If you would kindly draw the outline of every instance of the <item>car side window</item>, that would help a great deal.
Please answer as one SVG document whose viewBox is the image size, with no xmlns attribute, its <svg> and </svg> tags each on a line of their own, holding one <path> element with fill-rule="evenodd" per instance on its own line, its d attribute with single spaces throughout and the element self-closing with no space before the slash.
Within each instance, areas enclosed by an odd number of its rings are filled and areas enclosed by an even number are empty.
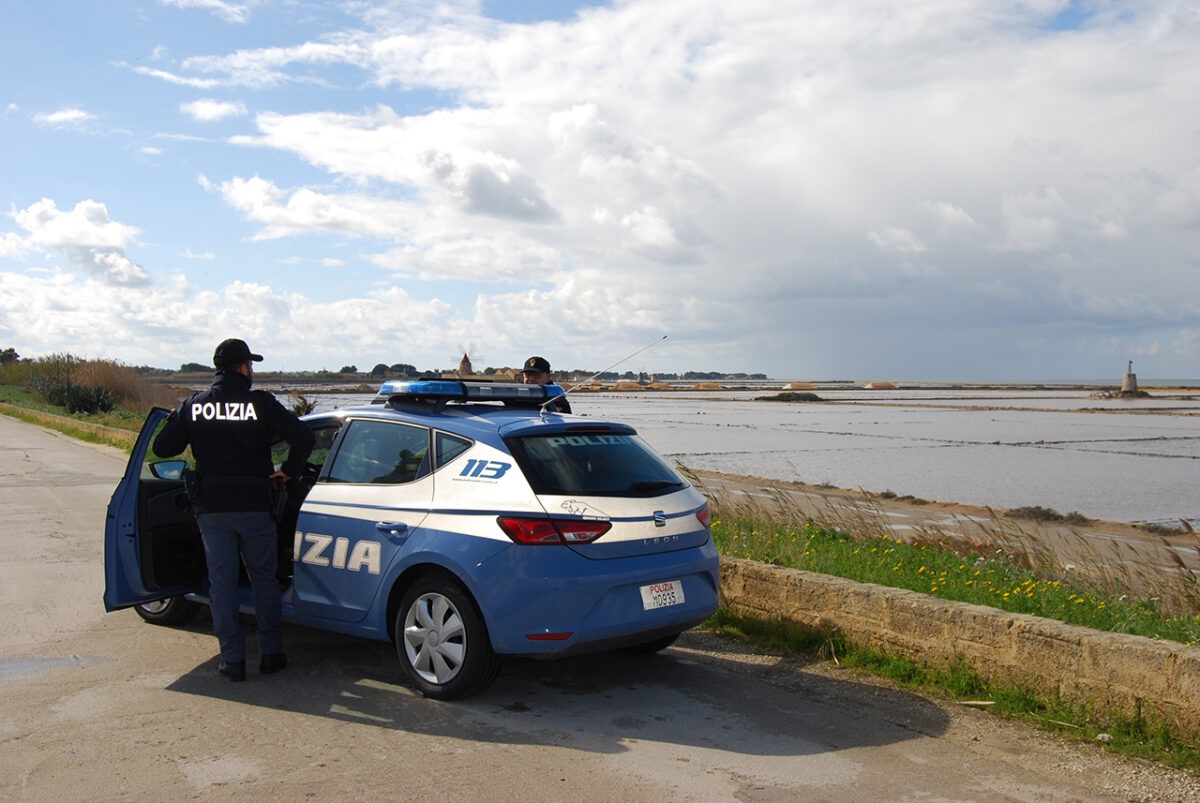
<svg viewBox="0 0 1200 803">
<path fill-rule="evenodd" d="M 429 430 L 423 427 L 382 421 L 354 420 L 349 423 L 327 474 L 328 482 L 392 484 L 410 483 L 428 472 Z"/>
<path fill-rule="evenodd" d="M 340 429 L 340 422 L 330 424 L 323 424 L 312 427 L 315 443 L 314 448 L 307 461 L 305 475 L 315 479 L 319 474 Z M 272 445 L 272 462 L 275 467 L 280 467 L 287 458 L 290 451 L 290 445 L 284 440 L 280 439 Z"/>
<path fill-rule="evenodd" d="M 435 436 L 436 448 L 436 468 L 440 468 L 450 462 L 471 447 L 472 443 L 469 439 L 443 432 L 436 432 Z"/>
</svg>

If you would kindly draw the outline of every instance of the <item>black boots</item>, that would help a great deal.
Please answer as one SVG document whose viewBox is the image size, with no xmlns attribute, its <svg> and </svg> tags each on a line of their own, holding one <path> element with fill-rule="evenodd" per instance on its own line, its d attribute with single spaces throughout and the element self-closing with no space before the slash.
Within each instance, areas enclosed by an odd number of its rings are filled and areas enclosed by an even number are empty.
<svg viewBox="0 0 1200 803">
<path fill-rule="evenodd" d="M 279 653 L 261 655 L 259 669 L 259 674 L 272 674 L 285 668 L 287 664 L 287 655 L 281 652 Z"/>
<path fill-rule="evenodd" d="M 246 676 L 246 671 L 245 660 L 240 661 L 221 661 L 218 668 L 219 674 L 226 677 L 233 682 L 240 682 L 245 680 Z"/>
<path fill-rule="evenodd" d="M 272 654 L 265 654 L 261 656 L 259 666 L 259 673 L 265 675 L 273 674 L 284 669 L 287 664 L 287 655 L 281 652 Z M 246 680 L 246 661 L 227 661 L 223 660 L 219 663 L 218 670 L 220 675 L 226 677 L 233 682 L 240 682 Z"/>
</svg>

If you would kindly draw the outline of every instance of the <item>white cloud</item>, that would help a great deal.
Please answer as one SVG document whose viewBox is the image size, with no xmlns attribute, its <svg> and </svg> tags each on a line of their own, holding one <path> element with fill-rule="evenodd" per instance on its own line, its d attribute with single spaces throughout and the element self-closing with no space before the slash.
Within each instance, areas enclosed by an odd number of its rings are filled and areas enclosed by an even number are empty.
<svg viewBox="0 0 1200 803">
<path fill-rule="evenodd" d="M 885 227 L 885 228 L 868 232 L 867 239 L 878 248 L 884 251 L 894 251 L 906 253 L 919 253 L 928 250 L 926 245 L 912 232 L 902 227 Z"/>
<path fill-rule="evenodd" d="M 332 195 L 301 188 L 288 193 L 261 177 L 255 176 L 248 179 L 237 177 L 216 185 L 202 178 L 201 184 L 219 193 L 228 205 L 242 213 L 249 219 L 263 225 L 255 239 L 273 239 L 320 231 L 356 236 L 398 237 L 406 231 L 405 221 L 412 211 L 412 205 L 364 195 Z"/>
<path fill-rule="evenodd" d="M 1002 205 L 1007 238 L 1002 247 L 1008 249 L 1023 251 L 1036 251 L 1049 249 L 1058 243 L 1067 213 L 1065 202 L 1057 189 L 1050 187 L 1040 187 L 1023 193 L 1006 197 Z"/>
<path fill-rule="evenodd" d="M 228 117 L 245 115 L 247 111 L 245 104 L 240 101 L 235 102 L 206 99 L 202 99 L 182 104 L 180 110 L 185 114 L 199 121 L 206 122 L 218 121 Z"/>
<path fill-rule="evenodd" d="M 112 220 L 105 205 L 91 200 L 81 201 L 69 212 L 61 212 L 51 199 L 44 199 L 14 214 L 14 219 L 28 234 L 28 240 L 33 245 L 50 247 L 62 253 L 72 265 L 99 276 L 114 284 L 123 285 L 143 284 L 149 281 L 149 274 L 126 256 L 125 252 L 135 241 L 139 229 Z"/>
<path fill-rule="evenodd" d="M 186 53 L 135 72 L 220 97 L 232 86 L 257 110 L 251 135 L 202 143 L 172 133 L 171 153 L 210 193 L 171 192 L 176 216 L 241 223 L 214 243 L 213 275 L 228 261 L 338 266 L 339 279 L 406 284 L 405 303 L 441 314 L 466 342 L 493 335 L 490 355 L 552 336 L 567 362 L 590 363 L 598 342 L 618 352 L 661 329 L 688 333 L 670 344 L 671 354 L 730 359 L 729 369 L 762 360 L 832 366 L 903 360 L 954 365 L 970 331 L 1005 332 L 997 354 L 1037 343 L 1041 354 L 1090 352 L 1117 325 L 1131 348 L 1190 341 L 1172 332 L 1200 330 L 1194 299 L 1200 296 L 1200 168 L 1194 98 L 1200 95 L 1200 26 L 1186 3 L 1120 1 L 1087 7 L 1088 22 L 1069 32 L 1049 27 L 1066 0 L 1008 4 L 971 0 L 948 3 L 689 0 L 603 4 L 560 22 L 510 25 L 483 16 L 491 4 L 462 2 L 351 4 L 330 15 L 314 5 L 304 27 L 270 28 L 271 4 L 172 4 L 233 15 L 262 46 Z M 284 326 L 301 326 L 289 305 L 356 318 L 381 309 L 364 291 L 337 308 L 270 292 L 266 277 L 255 293 Z M 113 228 L 115 243 L 76 262 L 114 281 L 133 281 L 138 273 L 120 261 L 134 240 Z M 196 119 L 224 119 L 246 107 L 202 99 L 182 108 Z M 193 298 L 225 294 L 217 279 L 194 276 Z M 36 245 L 32 233 L 0 244 L 9 253 Z M 135 218 L 156 240 L 174 227 Z"/>
<path fill-rule="evenodd" d="M 247 23 L 250 12 L 250 3 L 235 3 L 224 0 L 159 0 L 160 4 L 181 9 L 197 9 L 211 12 L 216 16 L 227 22 L 238 24 Z"/>
<path fill-rule="evenodd" d="M 20 236 L 14 232 L 5 232 L 0 238 L 0 258 L 22 259 L 32 251 L 32 245 L 28 239 Z"/>
<path fill-rule="evenodd" d="M 36 122 L 53 126 L 73 126 L 93 120 L 95 116 L 83 109 L 72 107 L 46 113 L 39 113 L 33 116 Z"/>
<path fill-rule="evenodd" d="M 1171 344 L 1171 349 L 1173 353 L 1188 362 L 1200 362 L 1200 328 L 1185 327 L 1178 330 L 1176 338 Z"/>
</svg>

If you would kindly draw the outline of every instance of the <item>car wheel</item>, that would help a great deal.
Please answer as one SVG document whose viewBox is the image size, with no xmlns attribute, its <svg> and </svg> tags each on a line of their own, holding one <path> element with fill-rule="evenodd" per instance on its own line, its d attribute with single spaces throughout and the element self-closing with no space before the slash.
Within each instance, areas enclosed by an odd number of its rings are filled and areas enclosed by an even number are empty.
<svg viewBox="0 0 1200 803">
<path fill-rule="evenodd" d="M 676 633 L 649 641 L 629 646 L 622 649 L 623 652 L 633 655 L 647 655 L 659 652 L 671 646 L 677 639 L 680 634 Z"/>
<path fill-rule="evenodd" d="M 416 580 L 404 594 L 397 615 L 395 632 L 398 656 L 404 673 L 410 682 L 426 697 L 443 700 L 454 699 L 480 692 L 492 683 L 499 671 L 499 661 L 492 649 L 485 625 L 472 599 L 459 585 L 446 577 L 431 575 Z"/>
<path fill-rule="evenodd" d="M 200 603 L 189 600 L 181 596 L 177 596 L 161 600 L 135 605 L 134 609 L 141 618 L 149 623 L 167 626 L 184 624 L 192 620 L 201 607 Z"/>
</svg>

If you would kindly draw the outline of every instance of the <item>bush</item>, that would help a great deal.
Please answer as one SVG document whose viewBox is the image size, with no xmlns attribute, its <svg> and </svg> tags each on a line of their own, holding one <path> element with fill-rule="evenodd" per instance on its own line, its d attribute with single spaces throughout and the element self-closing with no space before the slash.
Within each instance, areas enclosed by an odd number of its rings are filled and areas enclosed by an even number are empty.
<svg viewBox="0 0 1200 803">
<path fill-rule="evenodd" d="M 303 393 L 292 394 L 293 402 L 290 408 L 291 412 L 297 416 L 302 416 L 312 412 L 317 405 L 317 400 Z"/>
<path fill-rule="evenodd" d="M 1025 519 L 1039 521 L 1059 522 L 1064 520 L 1064 516 L 1056 511 L 1052 509 L 1039 506 L 1024 506 L 1009 510 L 1006 515 L 1013 518 Z"/>
<path fill-rule="evenodd" d="M 756 401 L 806 402 L 815 402 L 824 401 L 821 397 L 814 393 L 808 392 L 793 392 L 789 391 L 770 396 L 755 397 Z"/>
<path fill-rule="evenodd" d="M 29 383 L 30 388 L 44 398 L 49 404 L 65 408 L 71 414 L 93 414 L 112 411 L 116 406 L 116 402 L 111 392 L 105 388 L 72 384 L 67 382 L 34 377 Z"/>
<path fill-rule="evenodd" d="M 53 406 L 66 408 L 69 412 L 91 414 L 112 411 L 119 406 L 137 410 L 152 406 L 172 407 L 177 402 L 176 393 L 167 386 L 152 382 L 138 370 L 110 360 L 83 360 L 67 354 L 56 354 L 34 360 L 24 360 L 0 369 L 0 381 L 13 385 L 24 386 Z"/>
<path fill-rule="evenodd" d="M 105 388 L 76 385 L 70 385 L 66 390 L 66 400 L 64 405 L 71 414 L 93 414 L 112 411 L 116 407 L 116 403 L 111 393 Z"/>
</svg>

